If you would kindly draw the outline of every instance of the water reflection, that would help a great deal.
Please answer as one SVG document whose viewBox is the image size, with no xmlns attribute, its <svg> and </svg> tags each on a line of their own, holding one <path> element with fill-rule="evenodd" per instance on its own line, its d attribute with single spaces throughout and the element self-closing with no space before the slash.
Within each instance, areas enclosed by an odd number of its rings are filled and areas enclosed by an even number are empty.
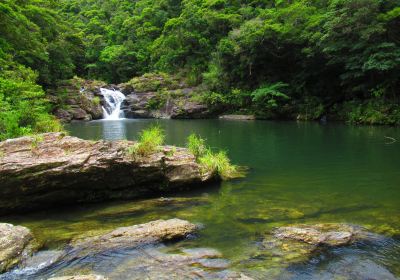
<svg viewBox="0 0 400 280">
<path fill-rule="evenodd" d="M 105 120 L 103 121 L 99 121 L 101 124 L 103 132 L 103 139 L 113 140 L 117 140 L 126 139 L 126 123 L 125 121 L 117 120 Z"/>
</svg>

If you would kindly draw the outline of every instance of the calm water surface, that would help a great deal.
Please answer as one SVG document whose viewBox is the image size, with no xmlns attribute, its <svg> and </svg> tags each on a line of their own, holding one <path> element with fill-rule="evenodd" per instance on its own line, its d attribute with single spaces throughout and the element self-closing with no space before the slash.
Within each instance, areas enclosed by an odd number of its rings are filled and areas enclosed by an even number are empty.
<svg viewBox="0 0 400 280">
<path fill-rule="evenodd" d="M 351 273 L 386 270 L 396 277 L 400 276 L 400 129 L 387 127 L 355 127 L 338 124 L 323 125 L 310 123 L 252 121 L 248 122 L 213 120 L 122 120 L 118 121 L 99 121 L 84 123 L 74 123 L 68 126 L 71 135 L 87 139 L 136 139 L 139 131 L 156 122 L 165 128 L 167 144 L 184 145 L 186 137 L 193 132 L 202 135 L 211 147 L 227 150 L 233 163 L 250 167 L 247 178 L 222 183 L 220 186 L 210 186 L 204 189 L 175 195 L 173 200 L 152 199 L 148 200 L 119 202 L 75 207 L 62 210 L 8 218 L 9 222 L 21 224 L 30 227 L 49 249 L 58 248 L 74 237 L 103 231 L 156 219 L 177 217 L 205 225 L 198 238 L 170 246 L 211 247 L 220 250 L 232 263 L 233 268 L 248 272 L 253 277 L 263 279 L 276 277 L 283 279 L 329 279 L 337 274 L 364 279 L 362 274 L 355 276 Z M 308 223 L 331 222 L 344 222 L 362 225 L 387 237 L 382 243 L 351 248 L 340 248 L 309 262 L 287 268 L 285 273 L 271 271 L 269 259 L 251 262 L 249 258 L 257 254 L 257 244 L 264 233 L 274 227 L 304 222 Z M 339 271 L 338 267 L 353 267 L 353 271 Z M 399 140 L 393 144 L 389 136 Z"/>
</svg>

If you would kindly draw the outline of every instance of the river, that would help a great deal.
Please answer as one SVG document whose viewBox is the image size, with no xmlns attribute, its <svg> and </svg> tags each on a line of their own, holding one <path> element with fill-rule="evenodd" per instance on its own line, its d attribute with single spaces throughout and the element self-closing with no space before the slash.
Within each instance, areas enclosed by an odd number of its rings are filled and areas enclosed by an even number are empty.
<svg viewBox="0 0 400 280">
<path fill-rule="evenodd" d="M 217 249 L 232 263 L 232 269 L 244 271 L 256 279 L 330 279 L 334 276 L 364 279 L 362 275 L 369 269 L 376 274 L 389 272 L 396 277 L 400 277 L 400 128 L 369 126 L 349 126 L 342 124 L 330 124 L 258 121 L 202 120 L 119 120 L 115 121 L 100 121 L 72 123 L 67 128 L 71 135 L 87 139 L 136 139 L 139 131 L 157 122 L 166 130 L 166 144 L 184 145 L 186 137 L 193 132 L 202 136 L 212 148 L 226 150 L 233 163 L 249 167 L 246 178 L 226 182 L 203 189 L 177 194 L 164 199 L 149 199 L 137 201 L 127 201 L 78 206 L 6 218 L 8 222 L 24 225 L 33 230 L 34 234 L 45 243 L 45 249 L 61 248 L 71 238 L 93 232 L 98 232 L 157 219 L 177 217 L 205 225 L 198 237 L 169 246 L 172 251 L 176 247 L 209 247 Z M 343 222 L 360 225 L 387 237 L 383 242 L 372 245 L 360 244 L 350 247 L 336 249 L 322 256 L 316 256 L 306 262 L 277 269 L 269 258 L 256 258 L 260 238 L 274 227 L 299 223 L 317 223 L 322 222 Z M 97 267 L 91 265 L 90 269 L 112 278 L 113 265 Z M 174 203 L 166 203 L 172 196 Z"/>
</svg>

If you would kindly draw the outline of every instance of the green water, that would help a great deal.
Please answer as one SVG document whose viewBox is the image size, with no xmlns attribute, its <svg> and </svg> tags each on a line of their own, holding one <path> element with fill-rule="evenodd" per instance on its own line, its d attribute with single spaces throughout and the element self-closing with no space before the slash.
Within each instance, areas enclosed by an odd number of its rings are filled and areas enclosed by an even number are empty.
<svg viewBox="0 0 400 280">
<path fill-rule="evenodd" d="M 44 242 L 47 248 L 58 248 L 70 239 L 77 236 L 97 233 L 122 226 L 135 224 L 161 218 L 177 217 L 205 225 L 198 238 L 178 243 L 174 246 L 209 247 L 219 249 L 227 259 L 231 260 L 235 269 L 262 270 L 268 265 L 268 261 L 254 265 L 245 262 L 257 249 L 256 243 L 264 233 L 277 226 L 299 223 L 334 222 L 344 222 L 362 225 L 374 231 L 394 238 L 393 244 L 381 249 L 375 248 L 371 258 L 381 264 L 395 275 L 399 276 L 400 252 L 398 240 L 400 233 L 400 129 L 388 127 L 355 127 L 338 124 L 323 125 L 312 123 L 253 121 L 247 122 L 212 120 L 125 120 L 104 122 L 74 123 L 67 127 L 71 135 L 87 139 L 136 139 L 138 131 L 157 121 L 165 130 L 167 144 L 184 145 L 186 137 L 193 131 L 205 138 L 211 147 L 227 150 L 234 164 L 249 166 L 249 172 L 246 178 L 227 182 L 191 192 L 174 195 L 175 199 L 169 200 L 152 199 L 148 200 L 116 202 L 85 206 L 76 206 L 58 211 L 50 211 L 17 217 L 9 217 L 6 221 L 27 226 Z M 399 140 L 393 144 L 389 136 Z M 345 254 L 359 254 L 357 250 Z M 363 249 L 367 254 L 369 249 Z"/>
</svg>

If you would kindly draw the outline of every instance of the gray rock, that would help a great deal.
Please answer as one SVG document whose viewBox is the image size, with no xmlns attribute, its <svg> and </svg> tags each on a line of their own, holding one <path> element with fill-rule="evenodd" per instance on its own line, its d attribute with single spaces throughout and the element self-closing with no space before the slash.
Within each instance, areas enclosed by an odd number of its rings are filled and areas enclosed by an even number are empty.
<svg viewBox="0 0 400 280">
<path fill-rule="evenodd" d="M 50 280 L 105 280 L 109 279 L 104 277 L 104 276 L 93 274 L 89 274 L 91 275 L 84 275 L 68 276 L 54 277 L 47 279 Z"/>
<path fill-rule="evenodd" d="M 182 239 L 195 232 L 198 228 L 196 225 L 184 220 L 176 219 L 171 219 L 167 220 L 158 220 L 143 224 L 119 228 L 101 236 L 93 237 L 75 241 L 71 245 L 73 251 L 78 251 L 81 258 L 86 254 L 92 255 L 107 251 L 119 249 L 129 249 L 137 247 L 141 247 L 146 245 L 159 243 L 172 240 Z M 72 255 L 76 258 L 76 253 Z"/>
<path fill-rule="evenodd" d="M 35 249 L 34 239 L 29 229 L 25 227 L 19 226 L 14 226 L 10 224 L 0 223 L 0 273 L 4 272 L 26 260 L 33 252 Z"/>
<path fill-rule="evenodd" d="M 219 116 L 219 119 L 228 120 L 254 120 L 257 118 L 253 115 L 237 115 L 231 114 L 233 115 L 223 115 Z"/>
<path fill-rule="evenodd" d="M 211 174 L 202 174 L 201 169 L 195 158 L 187 149 L 177 147 L 174 153 L 170 153 L 171 147 L 160 147 L 160 150 L 148 156 L 136 159 L 127 153 L 127 148 L 135 143 L 128 141 L 88 141 L 58 133 L 49 133 L 34 137 L 23 137 L 0 142 L 0 149 L 2 153 L 0 160 L 0 214 L 11 213 L 25 209 L 48 208 L 62 204 L 72 204 L 78 202 L 134 198 L 169 192 L 204 184 L 209 181 L 215 179 Z"/>
<path fill-rule="evenodd" d="M 346 245 L 360 239 L 363 232 L 366 232 L 360 227 L 354 226 L 346 224 L 317 224 L 315 225 L 298 225 L 286 227 L 280 227 L 273 231 L 274 236 L 280 239 L 290 239 L 304 242 L 313 245 L 320 245 L 337 246 Z"/>
</svg>

